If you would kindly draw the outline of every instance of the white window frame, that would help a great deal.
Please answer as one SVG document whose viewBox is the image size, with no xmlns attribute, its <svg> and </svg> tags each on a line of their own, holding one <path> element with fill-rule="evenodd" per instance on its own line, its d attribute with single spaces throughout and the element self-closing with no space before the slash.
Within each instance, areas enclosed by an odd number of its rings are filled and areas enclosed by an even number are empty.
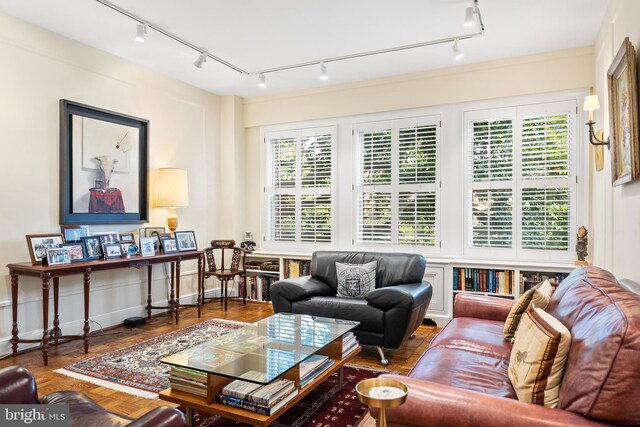
<svg viewBox="0 0 640 427">
<path fill-rule="evenodd" d="M 295 129 L 271 130 L 263 133 L 263 164 L 264 170 L 262 207 L 263 247 L 267 249 L 294 249 L 305 250 L 330 249 L 334 247 L 336 239 L 335 231 L 336 217 L 336 167 L 337 125 L 306 127 Z M 323 134 L 331 134 L 331 185 L 327 187 L 302 187 L 301 178 L 301 142 L 303 138 Z M 302 242 L 301 237 L 302 196 L 308 194 L 327 194 L 331 196 L 331 237 L 330 242 Z M 290 190 L 279 191 L 274 188 L 270 187 L 271 179 L 268 162 L 269 156 L 269 149 L 268 145 L 270 139 L 283 139 L 286 138 L 294 138 L 296 154 L 295 187 Z M 271 232 L 269 225 L 270 216 L 269 207 L 269 197 L 275 194 L 292 194 L 295 198 L 295 237 L 293 241 L 270 240 Z"/>
<path fill-rule="evenodd" d="M 441 115 L 424 115 L 397 119 L 355 123 L 352 127 L 353 163 L 352 184 L 352 247 L 357 250 L 378 251 L 406 251 L 417 252 L 427 255 L 434 255 L 440 253 L 441 237 L 440 169 L 441 135 Z M 399 128 L 435 125 L 436 132 L 436 167 L 434 183 L 399 184 Z M 436 208 L 435 225 L 435 246 L 398 244 L 399 206 L 398 200 L 400 193 L 405 191 L 416 192 L 435 191 L 435 204 Z M 391 129 L 392 133 L 391 144 L 391 183 L 382 185 L 359 185 L 358 180 L 360 152 L 357 138 L 359 132 L 370 132 L 381 131 Z M 378 192 L 391 193 L 391 243 L 367 243 L 358 241 L 358 195 L 364 192 Z"/>
<path fill-rule="evenodd" d="M 464 146 L 463 152 L 465 169 L 464 188 L 464 235 L 463 256 L 474 258 L 486 258 L 498 260 L 513 259 L 567 261 L 574 259 L 575 236 L 578 226 L 578 211 L 577 194 L 581 189 L 577 182 L 577 172 L 581 165 L 578 142 L 582 140 L 578 125 L 581 121 L 581 117 L 577 110 L 577 100 L 573 98 L 566 98 L 557 101 L 522 103 L 505 107 L 468 110 L 463 112 L 463 127 L 462 138 Z M 569 169 L 567 179 L 567 187 L 569 191 L 570 214 L 569 221 L 569 242 L 567 250 L 526 249 L 522 247 L 522 188 L 532 188 L 537 186 L 541 188 L 552 187 L 549 180 L 540 180 L 535 186 L 533 180 L 523 180 L 521 171 L 522 167 L 522 118 L 529 112 L 543 115 L 548 110 L 568 112 L 572 115 L 570 126 L 571 137 L 569 143 Z M 511 116 L 513 120 L 513 173 L 511 181 L 479 183 L 471 184 L 470 146 L 472 142 L 471 123 L 492 118 L 499 119 Z M 507 188 L 502 183 L 511 183 L 513 192 L 512 217 L 512 248 L 478 247 L 471 247 L 470 201 L 472 190 L 480 188 L 495 189 Z"/>
</svg>

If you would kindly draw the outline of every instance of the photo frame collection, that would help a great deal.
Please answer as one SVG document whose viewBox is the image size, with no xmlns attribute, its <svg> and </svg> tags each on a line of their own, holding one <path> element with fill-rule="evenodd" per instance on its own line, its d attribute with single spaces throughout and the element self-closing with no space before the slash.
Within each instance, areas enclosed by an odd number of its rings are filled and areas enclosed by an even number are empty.
<svg viewBox="0 0 640 427">
<path fill-rule="evenodd" d="M 136 245 L 134 233 L 98 232 L 90 234 L 88 225 L 61 225 L 61 233 L 27 235 L 26 238 L 31 259 L 33 265 L 45 263 L 49 265 L 59 265 L 101 259 L 112 259 L 135 256 L 152 256 L 162 253 L 167 254 L 197 250 L 197 241 L 194 231 L 176 231 L 173 237 L 162 227 L 148 227 L 140 229 L 140 246 Z"/>
</svg>

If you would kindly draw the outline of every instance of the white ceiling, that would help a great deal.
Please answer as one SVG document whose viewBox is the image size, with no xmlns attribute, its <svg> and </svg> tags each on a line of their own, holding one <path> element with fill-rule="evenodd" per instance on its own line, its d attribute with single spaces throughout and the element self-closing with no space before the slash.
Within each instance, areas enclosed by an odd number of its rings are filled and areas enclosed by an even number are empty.
<svg viewBox="0 0 640 427">
<path fill-rule="evenodd" d="M 594 43 L 609 0 L 481 0 L 480 7 L 486 30 L 485 35 L 459 43 L 466 56 L 459 62 L 452 61 L 451 44 L 424 47 L 392 53 L 328 63 L 329 81 L 319 81 L 319 66 L 314 66 L 268 74 L 268 88 L 257 88 L 257 76 L 244 76 L 210 60 L 200 70 L 192 65 L 198 53 L 150 29 L 146 44 L 133 42 L 136 22 L 93 0 L 0 0 L 0 11 L 214 93 L 252 97 L 358 81 L 590 45 Z M 115 4 L 249 72 L 298 63 L 428 41 L 477 32 L 462 25 L 465 8 L 472 5 L 472 0 L 271 0 L 110 0 Z"/>
</svg>

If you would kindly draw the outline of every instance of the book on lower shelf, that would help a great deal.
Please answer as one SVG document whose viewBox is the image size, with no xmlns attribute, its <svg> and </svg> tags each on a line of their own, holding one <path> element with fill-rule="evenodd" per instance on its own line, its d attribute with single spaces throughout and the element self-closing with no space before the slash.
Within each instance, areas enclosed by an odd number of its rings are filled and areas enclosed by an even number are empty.
<svg viewBox="0 0 640 427">
<path fill-rule="evenodd" d="M 343 358 L 354 351 L 355 349 L 359 348 L 359 344 L 353 332 L 349 332 L 343 335 L 342 342 L 342 356 Z"/>
<path fill-rule="evenodd" d="M 551 284 L 555 287 L 561 283 L 570 273 L 552 272 L 528 271 L 522 271 L 520 274 L 520 290 L 521 294 L 529 290 L 536 285 L 541 282 L 545 280 L 549 280 Z"/>
<path fill-rule="evenodd" d="M 297 392 L 294 381 L 282 378 L 272 381 L 271 383 L 263 385 L 241 380 L 235 380 L 223 388 L 222 394 L 219 398 L 221 403 L 259 413 L 268 416 L 275 412 L 295 396 Z"/>
<path fill-rule="evenodd" d="M 477 292 L 481 293 L 511 295 L 513 294 L 514 276 L 514 271 L 511 270 L 453 267 L 453 291 Z"/>
<path fill-rule="evenodd" d="M 300 370 L 300 387 L 303 388 L 333 365 L 335 361 L 323 355 L 313 354 L 300 363 L 299 372 Z"/>
<path fill-rule="evenodd" d="M 207 374 L 186 368 L 181 367 L 171 366 L 169 376 L 170 387 L 173 389 L 182 391 L 205 397 L 207 396 Z"/>
</svg>

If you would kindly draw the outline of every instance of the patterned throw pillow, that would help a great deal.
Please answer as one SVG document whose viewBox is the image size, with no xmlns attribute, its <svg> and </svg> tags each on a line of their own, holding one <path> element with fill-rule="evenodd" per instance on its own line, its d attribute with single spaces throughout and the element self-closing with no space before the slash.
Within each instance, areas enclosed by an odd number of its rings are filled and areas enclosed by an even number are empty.
<svg viewBox="0 0 640 427">
<path fill-rule="evenodd" d="M 541 309 L 545 309 L 549 303 L 553 292 L 553 288 L 549 281 L 545 280 L 524 293 L 516 302 L 512 308 L 505 322 L 504 331 L 504 336 L 506 340 L 513 343 L 515 334 L 522 316 L 531 305 Z"/>
<path fill-rule="evenodd" d="M 336 268 L 338 283 L 337 296 L 347 298 L 362 298 L 366 294 L 375 288 L 375 280 L 377 261 L 373 261 L 366 264 L 346 264 L 336 262 Z"/>
<path fill-rule="evenodd" d="M 571 343 L 571 335 L 569 330 L 559 321 L 550 314 L 539 308 L 532 308 L 523 315 L 514 342 L 510 359 L 508 374 L 519 400 L 530 403 L 538 404 L 553 408 L 558 407 L 560 389 L 565 366 Z"/>
</svg>

